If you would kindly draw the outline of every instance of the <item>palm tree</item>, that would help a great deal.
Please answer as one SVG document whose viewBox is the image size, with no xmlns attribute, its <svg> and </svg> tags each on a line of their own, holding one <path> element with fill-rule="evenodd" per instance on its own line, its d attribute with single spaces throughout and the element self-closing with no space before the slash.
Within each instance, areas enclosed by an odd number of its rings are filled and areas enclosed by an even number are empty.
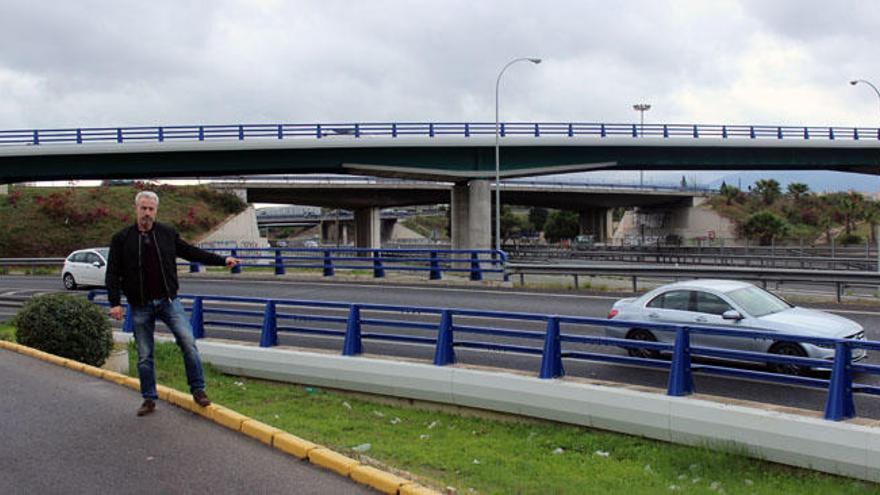
<svg viewBox="0 0 880 495">
<path fill-rule="evenodd" d="M 790 183 L 787 187 L 787 191 L 789 195 L 793 200 L 795 204 L 799 203 L 801 198 L 809 193 L 809 185 L 802 183 Z"/>
<path fill-rule="evenodd" d="M 724 184 L 722 184 L 719 190 L 720 195 L 725 198 L 727 206 L 731 205 L 733 200 L 737 198 L 741 191 L 737 187 Z"/>
<path fill-rule="evenodd" d="M 754 194 L 761 198 L 764 205 L 770 205 L 778 199 L 781 195 L 780 183 L 774 179 L 762 179 L 755 182 Z"/>
</svg>

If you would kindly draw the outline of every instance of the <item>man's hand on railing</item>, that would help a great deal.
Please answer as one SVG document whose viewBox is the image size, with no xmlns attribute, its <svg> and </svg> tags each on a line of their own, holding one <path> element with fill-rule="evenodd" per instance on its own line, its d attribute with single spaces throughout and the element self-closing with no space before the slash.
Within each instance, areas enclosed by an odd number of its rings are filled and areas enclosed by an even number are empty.
<svg viewBox="0 0 880 495">
<path fill-rule="evenodd" d="M 110 318 L 120 321 L 123 319 L 123 310 L 122 306 L 115 306 L 110 308 L 109 313 Z"/>
</svg>

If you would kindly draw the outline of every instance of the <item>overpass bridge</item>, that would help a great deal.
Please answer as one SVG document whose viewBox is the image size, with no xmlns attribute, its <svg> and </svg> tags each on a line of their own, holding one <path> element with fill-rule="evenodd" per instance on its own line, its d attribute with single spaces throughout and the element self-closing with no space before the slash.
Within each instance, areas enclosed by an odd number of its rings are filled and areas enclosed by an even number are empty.
<svg viewBox="0 0 880 495">
<path fill-rule="evenodd" d="M 451 198 L 454 248 L 487 248 L 491 245 L 490 180 L 494 175 L 495 123 L 439 123 L 384 123 L 213 125 L 40 129 L 0 131 L 0 183 L 41 180 L 240 175 L 267 173 L 334 173 L 446 181 L 454 183 Z M 509 178 L 594 170 L 774 170 L 815 169 L 880 174 L 880 129 L 859 127 L 666 124 L 544 123 L 509 122 L 500 124 L 501 156 L 500 177 Z"/>
<path fill-rule="evenodd" d="M 351 176 L 250 176 L 232 180 L 212 179 L 212 186 L 232 189 L 249 202 L 307 205 L 354 211 L 355 231 L 369 231 L 390 232 L 387 223 L 395 217 L 387 212 L 378 213 L 383 208 L 418 205 L 451 204 L 455 186 L 452 182 L 427 181 Z M 580 212 L 581 233 L 594 235 L 600 243 L 611 237 L 610 209 L 621 206 L 686 208 L 692 206 L 694 196 L 701 196 L 714 192 L 707 189 L 683 189 L 674 187 L 654 186 L 641 187 L 621 184 L 603 184 L 520 179 L 501 181 L 501 199 L 504 204 L 568 209 Z M 311 214 L 307 215 L 274 217 L 258 216 L 260 226 L 319 224 L 323 217 Z M 366 244 L 358 247 L 381 248 L 379 240 L 362 239 Z M 382 227 L 371 227 L 364 222 L 382 222 Z M 343 215 L 340 219 L 347 222 L 352 220 L 351 215 Z M 494 182 L 489 185 L 490 191 L 495 189 Z"/>
</svg>

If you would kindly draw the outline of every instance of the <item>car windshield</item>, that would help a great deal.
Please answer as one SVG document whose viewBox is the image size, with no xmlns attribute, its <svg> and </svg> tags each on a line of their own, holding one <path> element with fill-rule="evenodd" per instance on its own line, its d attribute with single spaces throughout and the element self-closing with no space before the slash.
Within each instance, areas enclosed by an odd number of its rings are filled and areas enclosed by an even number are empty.
<svg viewBox="0 0 880 495">
<path fill-rule="evenodd" d="M 109 256 L 109 248 L 98 248 L 94 249 L 106 260 Z"/>
<path fill-rule="evenodd" d="M 754 317 L 759 317 L 783 311 L 793 306 L 773 294 L 754 286 L 732 290 L 727 295 L 748 314 Z"/>
</svg>

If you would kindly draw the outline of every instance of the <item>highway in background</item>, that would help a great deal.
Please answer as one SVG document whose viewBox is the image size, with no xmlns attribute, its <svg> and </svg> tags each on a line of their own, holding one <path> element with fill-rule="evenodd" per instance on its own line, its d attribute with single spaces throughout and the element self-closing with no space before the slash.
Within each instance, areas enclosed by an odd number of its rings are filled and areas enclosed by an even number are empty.
<svg viewBox="0 0 880 495">
<path fill-rule="evenodd" d="M 249 279 L 225 280 L 182 277 L 181 293 L 207 295 L 226 295 L 233 296 L 457 308 L 583 316 L 604 318 L 614 301 L 620 297 L 616 295 L 537 292 L 518 290 L 462 287 L 452 288 L 324 281 L 265 281 Z M 695 380 L 698 393 L 737 399 L 752 400 L 778 405 L 798 407 L 823 411 L 826 394 L 824 390 L 764 383 L 740 379 L 696 375 Z M 565 360 L 566 375 L 666 389 L 667 371 L 624 365 Z M 537 374 L 540 367 L 540 357 L 513 355 L 507 353 L 456 349 L 460 363 L 521 370 Z M 14 294 L 24 296 L 62 290 L 61 281 L 54 277 L 1 276 L 0 281 L 0 296 Z M 805 305 L 839 314 L 864 325 L 869 340 L 880 340 L 880 309 L 830 304 Z M 430 364 L 433 355 L 433 347 L 364 341 L 364 351 L 368 354 L 381 354 L 420 359 Z M 281 344 L 341 350 L 341 340 L 332 338 L 282 335 L 278 336 Z M 259 330 L 230 330 L 208 327 L 206 337 L 235 339 L 258 342 Z M 867 396 L 856 396 L 858 416 L 880 419 L 880 400 Z M 0 321 L 12 316 L 16 308 L 0 306 Z M 529 326 L 512 322 L 510 328 L 542 330 L 542 326 Z M 880 384 L 878 377 L 867 376 L 858 378 L 859 382 Z M 880 353 L 873 353 L 867 362 L 880 365 Z M 622 350 L 604 347 L 601 351 L 624 354 Z M 260 307 L 244 308 L 262 312 Z M 336 316 L 345 315 L 345 311 L 336 311 Z M 590 333 L 601 334 L 601 330 L 597 328 Z M 480 324 L 476 319 L 467 324 Z M 540 341 L 528 345 L 541 346 Z"/>
</svg>

